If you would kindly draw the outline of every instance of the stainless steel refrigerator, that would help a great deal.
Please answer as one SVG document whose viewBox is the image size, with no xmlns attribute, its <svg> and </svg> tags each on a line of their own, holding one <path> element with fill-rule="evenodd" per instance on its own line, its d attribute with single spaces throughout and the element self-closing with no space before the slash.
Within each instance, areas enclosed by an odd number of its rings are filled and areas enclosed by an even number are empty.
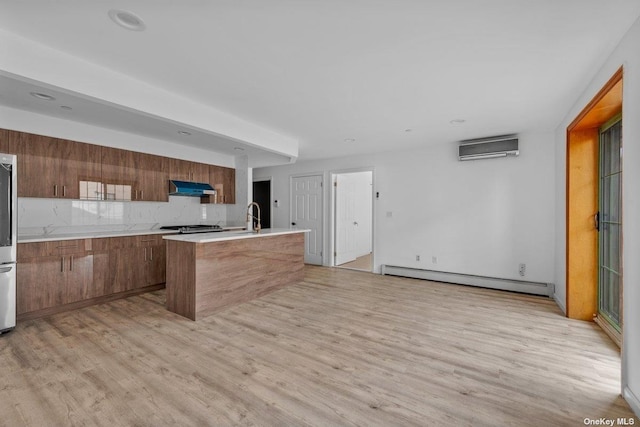
<svg viewBox="0 0 640 427">
<path fill-rule="evenodd" d="M 0 154 L 0 334 L 12 330 L 16 324 L 16 260 L 17 238 L 17 188 L 16 155 Z"/>
</svg>

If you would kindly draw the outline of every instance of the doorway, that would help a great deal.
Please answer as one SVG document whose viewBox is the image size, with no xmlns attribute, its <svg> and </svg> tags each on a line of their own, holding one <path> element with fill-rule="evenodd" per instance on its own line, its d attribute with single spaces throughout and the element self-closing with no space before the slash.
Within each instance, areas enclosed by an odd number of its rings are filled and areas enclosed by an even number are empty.
<svg viewBox="0 0 640 427">
<path fill-rule="evenodd" d="M 254 181 L 252 189 L 253 199 L 261 208 L 260 215 L 261 213 L 261 226 L 263 229 L 272 228 L 271 211 L 272 202 L 271 201 L 271 178 Z M 253 211 L 254 218 L 257 218 L 257 210 L 254 205 Z M 254 228 L 258 220 L 254 219 Z"/>
<path fill-rule="evenodd" d="M 332 175 L 334 209 L 333 234 L 334 238 L 333 265 L 339 267 L 367 271 L 373 271 L 373 170 L 337 173 Z"/>
<path fill-rule="evenodd" d="M 621 201 L 619 183 L 621 170 L 613 170 L 620 167 L 610 164 L 620 161 L 620 146 L 609 141 L 619 129 L 615 127 L 618 122 L 615 118 L 622 115 L 622 97 L 623 71 L 621 67 L 567 128 L 567 152 L 566 263 L 566 309 L 568 318 L 596 321 L 617 344 L 621 346 L 620 333 L 604 319 L 600 307 L 608 306 L 603 311 L 614 309 L 613 300 L 621 306 L 621 286 L 615 284 L 621 277 L 611 277 L 612 269 L 617 273 L 621 272 L 620 260 L 622 259 L 619 229 L 621 224 L 617 215 Z M 611 245 L 617 246 L 614 255 Z M 600 165 L 604 162 L 609 162 L 609 166 Z M 612 192 L 617 193 L 612 200 Z"/>
</svg>

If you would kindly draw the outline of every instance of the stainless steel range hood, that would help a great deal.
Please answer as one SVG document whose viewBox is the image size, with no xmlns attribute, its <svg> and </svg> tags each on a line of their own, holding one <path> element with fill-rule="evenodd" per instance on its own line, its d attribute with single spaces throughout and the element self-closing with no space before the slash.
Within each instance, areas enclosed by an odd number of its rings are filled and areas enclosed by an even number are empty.
<svg viewBox="0 0 640 427">
<path fill-rule="evenodd" d="M 175 180 L 170 180 L 170 184 L 169 195 L 181 196 L 198 197 L 202 197 L 206 195 L 215 195 L 216 191 L 210 184 L 206 183 L 200 183 L 183 181 Z"/>
</svg>

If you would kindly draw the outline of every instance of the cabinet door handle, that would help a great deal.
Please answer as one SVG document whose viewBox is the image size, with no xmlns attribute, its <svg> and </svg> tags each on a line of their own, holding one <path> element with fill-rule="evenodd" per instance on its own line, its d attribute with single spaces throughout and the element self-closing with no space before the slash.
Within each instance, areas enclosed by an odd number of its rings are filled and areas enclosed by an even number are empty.
<svg viewBox="0 0 640 427">
<path fill-rule="evenodd" d="M 54 185 L 54 197 L 57 197 L 58 195 L 58 186 L 56 185 Z"/>
<path fill-rule="evenodd" d="M 140 200 L 144 200 L 144 192 L 142 189 L 140 192 Z"/>
<path fill-rule="evenodd" d="M 63 273 L 65 270 L 65 257 L 61 257 L 61 268 L 60 272 Z"/>
<path fill-rule="evenodd" d="M 150 261 L 153 261 L 153 248 L 150 248 Z"/>
<path fill-rule="evenodd" d="M 63 197 L 66 197 L 66 185 L 63 185 Z"/>
<path fill-rule="evenodd" d="M 145 246 L 144 251 L 144 260 L 146 263 L 147 259 L 147 249 Z"/>
<path fill-rule="evenodd" d="M 69 271 L 73 271 L 74 258 L 73 254 L 70 258 L 70 267 Z"/>
</svg>

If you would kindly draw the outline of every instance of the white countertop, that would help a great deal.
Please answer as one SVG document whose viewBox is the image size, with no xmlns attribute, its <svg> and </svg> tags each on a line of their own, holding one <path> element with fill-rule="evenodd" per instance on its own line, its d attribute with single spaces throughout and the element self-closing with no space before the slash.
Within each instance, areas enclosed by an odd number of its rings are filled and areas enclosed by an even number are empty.
<svg viewBox="0 0 640 427">
<path fill-rule="evenodd" d="M 265 237 L 308 232 L 311 230 L 305 229 L 297 229 L 274 228 L 270 229 L 263 229 L 258 233 L 246 230 L 238 231 L 217 232 L 209 233 L 181 234 L 175 235 L 163 236 L 163 239 L 185 242 L 196 243 L 205 243 L 232 240 Z"/>
<path fill-rule="evenodd" d="M 165 234 L 178 234 L 177 230 L 156 229 L 147 229 L 104 231 L 97 231 L 93 232 L 85 230 L 74 233 L 46 234 L 30 235 L 18 235 L 18 243 L 30 243 L 52 241 L 72 240 L 79 239 L 99 238 L 124 237 L 142 235 Z M 232 227 L 225 227 L 226 230 L 231 230 L 222 233 L 232 232 L 236 232 L 243 229 L 243 227 Z"/>
<path fill-rule="evenodd" d="M 52 241 L 97 238 L 121 237 L 141 235 L 160 234 L 175 234 L 179 232 L 176 230 L 168 230 L 151 229 L 147 230 L 130 230 L 116 231 L 84 232 L 60 234 L 40 235 L 18 235 L 18 243 L 28 243 Z"/>
</svg>

